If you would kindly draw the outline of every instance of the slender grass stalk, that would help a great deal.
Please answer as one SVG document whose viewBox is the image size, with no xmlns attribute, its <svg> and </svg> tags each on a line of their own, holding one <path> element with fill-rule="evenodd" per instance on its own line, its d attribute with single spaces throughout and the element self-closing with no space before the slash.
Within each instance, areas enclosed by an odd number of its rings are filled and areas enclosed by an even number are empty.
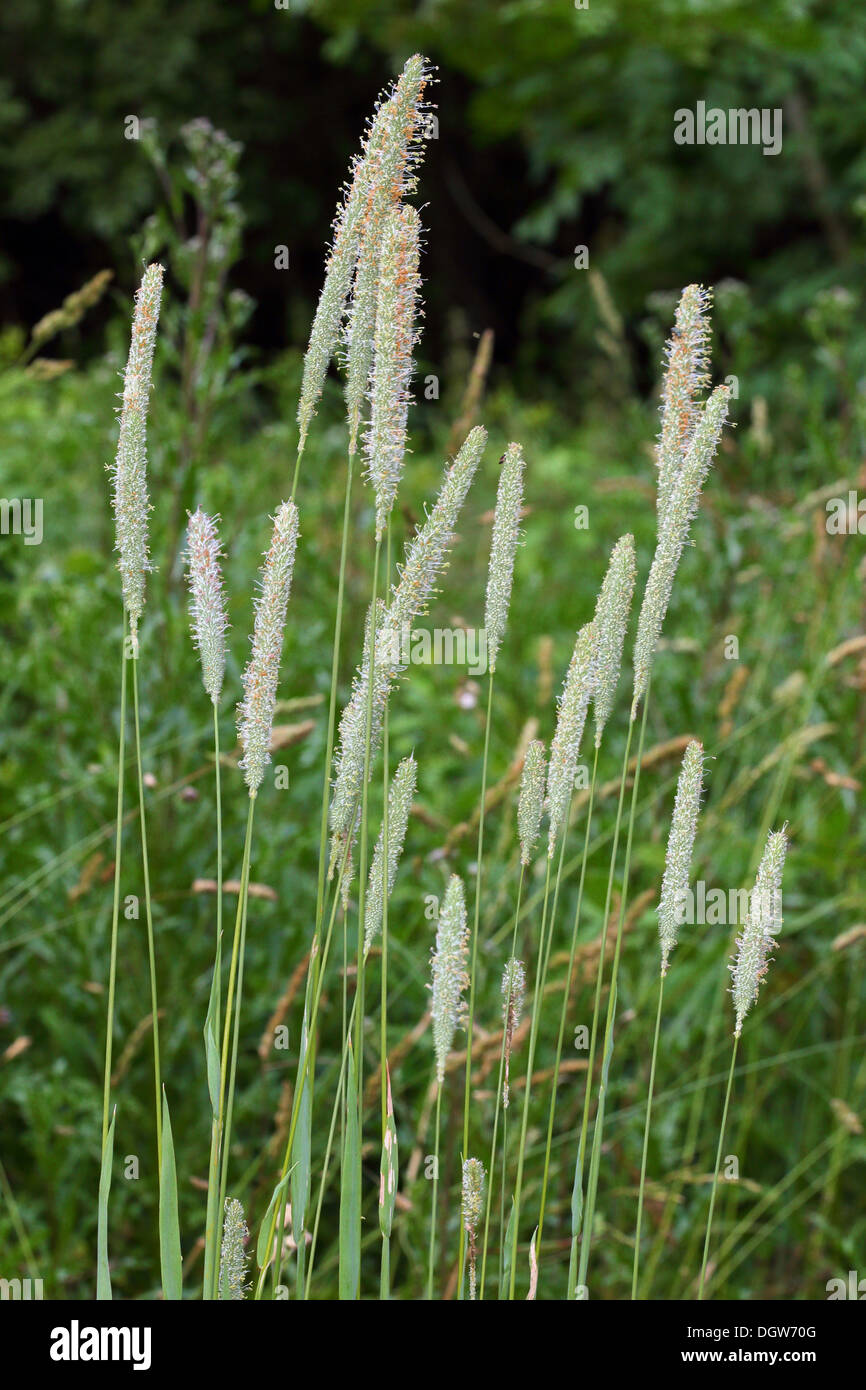
<svg viewBox="0 0 866 1390">
<path fill-rule="evenodd" d="M 495 1168 L 500 1110 L 503 1117 L 503 1165 L 502 1198 L 504 1203 L 507 1106 L 503 1106 L 503 1091 L 505 1071 L 506 1037 L 506 1029 L 504 1025 L 500 1054 L 498 1078 L 491 1144 L 489 1170 L 490 1179 L 484 1195 L 484 1231 L 482 1245 L 482 1264 L 478 1298 L 483 1301 L 486 1278 L 486 1271 L 489 1240 L 490 1214 L 493 1200 Z M 520 908 L 526 866 L 521 863 L 516 900 L 510 959 L 515 959 Z M 506 1012 L 511 1007 L 510 993 L 506 1000 Z"/>
<path fill-rule="evenodd" d="M 225 1210 L 229 1156 L 230 1152 L 244 965 L 248 893 L 253 824 L 257 792 L 251 788 L 248 800 L 248 812 L 244 842 L 241 878 L 238 898 L 225 1012 L 220 1075 L 219 1133 L 221 1155 L 218 1211 Z M 215 1288 L 213 1296 L 218 1296 Z"/>
<path fill-rule="evenodd" d="M 148 960 L 151 998 L 157 1152 L 160 1171 L 162 1166 L 162 1096 L 156 968 L 145 807 L 143 769 L 141 751 L 138 670 L 138 643 L 136 639 L 133 659 L 133 699 L 135 738 L 139 796 L 139 812 L 146 922 Z"/>
<path fill-rule="evenodd" d="M 612 966 L 602 1055 L 603 1065 L 591 1154 L 578 1277 L 578 1284 L 584 1287 L 592 1241 L 592 1234 L 603 1131 L 608 1068 L 612 1046 L 616 1006 L 618 971 L 627 905 L 635 813 L 639 788 L 645 734 L 650 695 L 649 679 L 646 685 L 637 754 L 637 761 L 629 812 L 618 924 Z"/>
<path fill-rule="evenodd" d="M 441 1111 L 442 1084 L 437 1078 L 434 1129 L 434 1147 L 433 1156 L 434 1160 L 432 1186 L 431 1208 L 426 1295 L 426 1300 L 432 1302 L 436 1246 L 436 1228 L 438 1212 L 438 1196 Z"/>
<path fill-rule="evenodd" d="M 617 808 L 613 834 L 604 908 L 594 1001 L 581 1128 L 576 1161 L 572 1200 L 572 1238 L 568 1290 L 569 1299 L 574 1297 L 577 1283 L 577 1253 L 582 1221 L 584 1165 L 598 1025 L 601 1009 L 601 997 L 606 943 L 621 826 L 633 725 L 630 720 L 627 736 L 620 779 Z"/>
<path fill-rule="evenodd" d="M 711 1238 L 714 1209 L 729 1106 L 740 1034 L 736 1034 L 734 1038 L 720 1130 L 708 1214 L 698 1292 L 697 1296 L 699 1301 L 703 1299 L 703 1292 Z"/>
<path fill-rule="evenodd" d="M 639 1271 L 641 1231 L 648 1149 L 654 1091 L 656 1064 L 662 1009 L 665 974 L 661 972 L 659 977 L 658 1000 L 652 1050 L 642 1151 L 634 1248 L 631 1296 L 633 1302 L 637 1297 L 637 1291 Z"/>
<path fill-rule="evenodd" d="M 107 1000 L 101 1148 L 104 1149 L 108 1131 L 109 1121 L 115 1004 L 117 949 L 119 918 L 123 823 L 125 755 L 125 738 L 127 702 L 127 619 L 124 611 L 121 651 L 121 686 L 117 778 L 117 801 L 115 835 L 114 876 L 108 992 Z"/>
<path fill-rule="evenodd" d="M 212 1119 L 212 1133 L 209 1166 L 203 1282 L 203 1299 L 210 1299 L 214 1283 L 218 1226 L 219 1148 L 219 1115 Z M 217 839 L 217 915 L 214 971 L 219 975 L 221 962 L 223 874 L 223 854 L 219 719 L 218 703 L 213 701 L 213 723 L 215 770 L 215 796 Z M 217 977 L 215 994 L 216 1008 L 214 1022 L 215 1036 L 219 1036 L 221 1021 L 221 984 Z"/>
<path fill-rule="evenodd" d="M 538 953 L 536 963 L 536 980 L 527 1057 L 526 1073 L 519 1142 L 511 1221 L 512 1231 L 511 1267 L 509 1281 L 509 1300 L 514 1299 L 520 1208 L 522 1190 L 531 1085 L 543 989 L 546 933 L 552 860 L 549 853 L 546 860 L 545 883 Z M 562 847 L 559 862 L 561 867 Z"/>
<path fill-rule="evenodd" d="M 536 1255 L 539 1259 L 543 1230 L 558 1085 L 568 1010 L 570 999 L 582 904 L 597 777 L 599 746 L 595 746 L 586 819 L 586 826 L 577 897 L 558 1033 L 551 1089 L 543 1172 L 536 1240 Z"/>
<path fill-rule="evenodd" d="M 462 1152 L 467 1155 L 469 1148 L 469 1120 L 471 1087 L 472 1053 L 478 948 L 482 886 L 482 872 L 490 738 L 492 721 L 494 690 L 494 674 L 492 670 L 488 674 L 488 686 L 482 766 L 478 835 L 476 854 L 475 896 L 472 934 L 471 959 L 469 976 L 467 1038 L 464 1083 Z M 460 1229 L 458 1261 L 459 1266 L 458 1283 L 458 1295 L 462 1300 L 466 1247 L 466 1229 L 462 1224 Z"/>
</svg>

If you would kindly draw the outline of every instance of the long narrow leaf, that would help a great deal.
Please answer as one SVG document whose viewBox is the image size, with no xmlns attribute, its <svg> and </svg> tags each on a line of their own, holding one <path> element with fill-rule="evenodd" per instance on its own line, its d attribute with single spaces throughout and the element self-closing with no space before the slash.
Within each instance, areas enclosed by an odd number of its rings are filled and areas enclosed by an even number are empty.
<svg viewBox="0 0 866 1390">
<path fill-rule="evenodd" d="M 339 1232 L 339 1296 L 341 1300 L 355 1300 L 359 1297 L 360 1275 L 361 1222 L 361 1172 L 357 1078 L 354 1055 L 350 1041 L 349 1046 L 347 1083 L 347 1116 L 342 1166 Z"/>
<path fill-rule="evenodd" d="M 161 1271 L 163 1295 L 166 1300 L 179 1301 L 182 1297 L 182 1262 L 179 1226 L 177 1182 L 174 1147 L 167 1099 L 163 1088 L 162 1103 L 163 1141 L 159 1196 L 159 1226 Z"/>
<path fill-rule="evenodd" d="M 114 1138 L 116 1111 L 115 1106 L 102 1151 L 98 1199 L 97 1256 L 97 1300 L 112 1301 L 112 1294 L 108 1255 L 108 1203 L 111 1185 L 114 1147 Z"/>
</svg>

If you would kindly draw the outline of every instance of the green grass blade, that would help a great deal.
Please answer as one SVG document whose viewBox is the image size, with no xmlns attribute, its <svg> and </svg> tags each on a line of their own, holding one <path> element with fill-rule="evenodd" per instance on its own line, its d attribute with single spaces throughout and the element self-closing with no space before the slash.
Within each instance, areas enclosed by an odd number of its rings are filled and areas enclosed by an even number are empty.
<svg viewBox="0 0 866 1390">
<path fill-rule="evenodd" d="M 179 1301 L 182 1297 L 182 1262 L 179 1226 L 177 1184 L 175 1158 L 167 1098 L 163 1089 L 162 1101 L 163 1139 L 159 1199 L 159 1222 L 160 1256 L 163 1296 L 166 1300 Z"/>
<path fill-rule="evenodd" d="M 345 1301 L 354 1301 L 359 1297 L 361 1236 L 361 1169 L 358 1090 L 354 1051 L 350 1040 L 348 1054 L 346 1133 L 342 1165 L 339 1231 L 339 1299 Z"/>
<path fill-rule="evenodd" d="M 114 1147 L 114 1138 L 116 1111 L 115 1106 L 102 1150 L 98 1200 L 97 1257 L 97 1300 L 109 1302 L 112 1298 L 112 1294 L 108 1256 L 108 1203 L 111 1184 Z"/>
<path fill-rule="evenodd" d="M 279 1181 L 274 1190 L 260 1228 L 257 1241 L 256 1258 L 257 1267 L 261 1270 L 265 1269 L 273 1257 L 273 1244 L 271 1236 L 271 1229 L 276 1207 L 281 1198 L 292 1175 L 292 1169 Z M 282 1223 L 277 1223 L 277 1229 L 281 1231 Z"/>
</svg>

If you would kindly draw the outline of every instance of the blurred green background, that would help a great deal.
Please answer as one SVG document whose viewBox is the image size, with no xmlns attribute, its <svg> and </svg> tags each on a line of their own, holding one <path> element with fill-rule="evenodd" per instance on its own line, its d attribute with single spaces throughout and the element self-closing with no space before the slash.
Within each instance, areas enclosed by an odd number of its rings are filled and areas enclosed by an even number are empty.
<svg viewBox="0 0 866 1390">
<path fill-rule="evenodd" d="M 532 726 L 548 740 L 575 628 L 589 617 L 611 544 L 632 530 L 644 578 L 655 541 L 653 444 L 662 349 L 680 287 L 692 279 L 715 286 L 713 380 L 733 379 L 733 418 L 681 568 L 654 679 L 619 1012 L 590 1296 L 627 1297 L 657 965 L 654 910 L 681 740 L 699 736 L 712 760 L 694 873 L 725 890 L 749 883 L 768 827 L 790 824 L 783 941 L 744 1037 L 728 1143 L 742 1175 L 719 1199 L 714 1297 L 825 1298 L 825 1281 L 864 1266 L 864 938 L 862 791 L 866 729 L 862 535 L 827 532 L 827 499 L 866 496 L 863 297 L 866 242 L 866 20 L 856 3 L 592 0 L 588 9 L 535 0 L 485 7 L 457 3 L 173 4 L 22 0 L 0 17 L 5 66 L 0 85 L 0 495 L 44 500 L 43 544 L 0 537 L 0 1160 L 0 1275 L 40 1274 L 48 1297 L 92 1296 L 116 747 L 120 614 L 107 479 L 133 290 L 144 258 L 163 258 L 167 279 L 150 428 L 152 553 L 142 672 L 164 1063 L 176 1137 L 189 1290 L 196 1289 L 209 1130 L 201 1037 L 212 955 L 213 898 L 192 885 L 213 876 L 210 714 L 187 633 L 181 556 L 185 511 L 199 502 L 222 515 L 232 628 L 222 734 L 227 748 L 250 625 L 253 582 L 275 505 L 291 486 L 300 367 L 337 195 L 376 93 L 416 49 L 438 64 L 438 129 L 421 170 L 426 315 L 417 371 L 439 389 L 419 392 L 395 536 L 400 543 L 437 487 L 483 332 L 495 335 L 481 416 L 492 437 L 430 625 L 481 624 L 497 456 L 510 438 L 522 441 L 528 462 L 526 535 L 498 679 L 490 774 L 503 791 L 489 822 L 478 1024 L 497 1042 L 499 981 L 516 885 L 513 761 Z M 294 1046 L 299 1023 L 292 979 L 309 943 L 345 451 L 339 382 L 333 377 L 311 434 L 298 492 L 302 529 L 278 712 L 291 790 L 263 790 L 252 877 L 271 893 L 253 900 L 232 1179 L 256 1231 L 272 1190 L 295 1058 L 258 1045 L 281 997 Z M 471 878 L 483 734 L 483 690 L 451 667 L 413 668 L 392 702 L 391 756 L 419 755 L 419 797 L 392 909 L 392 1074 L 403 1164 L 428 1151 L 429 1036 L 422 1032 L 430 934 L 423 903 L 455 869 Z M 645 1228 L 652 1297 L 693 1295 L 729 1052 L 725 929 L 687 930 L 669 975 Z M 146 957 L 139 923 L 123 924 L 116 1052 L 119 1155 L 140 1155 L 142 1178 L 113 1184 L 111 1250 L 116 1297 L 152 1296 L 158 1285 Z M 564 1073 L 539 1297 L 562 1296 L 582 1070 Z M 674 110 L 696 104 L 782 108 L 783 151 L 674 144 Z M 588 875 L 575 1022 L 588 1022 L 615 797 L 608 787 Z M 370 585 L 370 498 L 357 490 L 341 690 L 350 688 Z M 392 1264 L 397 1295 L 421 1296 L 428 1185 L 407 1179 Z M 583 831 L 574 828 L 538 1070 L 550 1066 Z M 340 976 L 334 973 L 322 1021 L 316 1158 L 323 1150 L 340 1032 Z M 335 1293 L 336 1184 L 325 1192 L 315 1292 Z M 370 1122 L 364 1288 L 376 1289 L 378 1146 Z M 244 812 L 241 778 L 226 772 L 226 874 L 238 876 Z M 461 1082 L 456 1072 L 446 1102 L 445 1183 L 458 1173 Z M 625 733 L 627 673 L 601 766 L 605 783 L 616 781 Z M 481 1067 L 473 1138 L 486 1155 L 496 1077 Z M 533 1111 L 526 1211 L 537 1201 L 546 1107 Z M 123 890 L 137 892 L 136 817 L 130 811 Z M 541 885 L 534 882 L 523 924 L 531 962 Z M 455 1203 L 442 1222 L 446 1251 L 455 1250 Z M 61 305 L 105 269 L 113 280 Z M 589 529 L 575 528 L 575 507 L 589 507 Z"/>
</svg>

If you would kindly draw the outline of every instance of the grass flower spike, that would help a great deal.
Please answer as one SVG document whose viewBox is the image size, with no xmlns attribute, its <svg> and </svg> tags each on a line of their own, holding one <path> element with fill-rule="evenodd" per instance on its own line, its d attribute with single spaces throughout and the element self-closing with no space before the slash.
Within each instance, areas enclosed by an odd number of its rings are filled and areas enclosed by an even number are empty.
<svg viewBox="0 0 866 1390">
<path fill-rule="evenodd" d="M 594 619 L 598 643 L 596 692 L 593 699 L 595 726 L 595 748 L 600 747 L 604 729 L 612 711 L 621 668 L 622 654 L 632 601 L 636 570 L 634 540 L 632 535 L 626 533 L 616 544 L 611 554 L 607 571 L 600 590 Z"/>
<path fill-rule="evenodd" d="M 446 475 L 435 505 L 407 547 L 404 562 L 389 605 L 381 619 L 375 642 L 375 661 L 371 663 L 370 642 L 366 642 L 365 658 L 355 677 L 352 693 L 340 719 L 336 769 L 330 814 L 332 836 L 329 872 L 331 876 L 354 833 L 364 778 L 368 686 L 372 680 L 371 756 L 379 748 L 385 707 L 392 685 L 403 669 L 401 658 L 401 637 L 425 610 L 451 543 L 457 518 L 482 455 L 487 436 L 482 426 L 472 430 Z"/>
<path fill-rule="evenodd" d="M 389 213 L 382 244 L 370 390 L 370 424 L 365 436 L 366 473 L 374 488 L 376 500 L 376 538 L 381 538 L 390 515 L 403 469 L 406 449 L 406 430 L 414 349 L 418 335 L 415 324 L 418 298 L 421 284 L 418 272 L 420 220 L 415 207 L 404 205 Z"/>
<path fill-rule="evenodd" d="M 464 887 L 462 880 L 458 875 L 451 875 L 439 912 L 435 948 L 431 960 L 432 994 L 431 1010 L 437 1081 L 441 1085 L 444 1080 L 446 1064 L 456 1030 L 462 1021 L 464 1005 L 463 995 L 468 983 L 467 969 L 468 935 Z"/>
<path fill-rule="evenodd" d="M 671 501 L 677 477 L 690 446 L 700 414 L 699 396 L 709 386 L 708 363 L 709 315 L 712 304 L 712 292 L 697 284 L 691 284 L 683 290 L 676 312 L 674 332 L 668 342 L 662 391 L 661 429 L 656 454 L 658 471 L 657 508 L 660 530 Z"/>
<path fill-rule="evenodd" d="M 632 721 L 636 718 L 638 707 L 648 685 L 652 660 L 665 618 L 678 565 L 687 540 L 691 522 L 697 509 L 701 488 L 712 463 L 727 413 L 730 394 L 728 387 L 720 385 L 712 394 L 705 407 L 688 452 L 674 486 L 669 505 L 662 521 L 659 538 L 647 583 L 640 614 L 634 654 L 634 689 L 631 716 Z"/>
<path fill-rule="evenodd" d="M 518 833 L 521 849 L 521 862 L 524 867 L 528 866 L 534 848 L 537 841 L 542 817 L 545 786 L 545 753 L 543 741 L 533 740 L 527 747 L 524 761 L 518 805 L 517 819 Z"/>
<path fill-rule="evenodd" d="M 520 522 L 523 499 L 523 474 L 525 466 L 520 445 L 512 442 L 503 456 L 494 515 L 485 611 L 485 622 L 489 672 L 494 673 L 498 652 L 506 627 L 512 587 L 515 557 L 520 535 Z"/>
<path fill-rule="evenodd" d="M 116 459 L 112 472 L 116 535 L 123 600 L 128 615 L 132 637 L 136 637 L 144 602 L 145 574 L 150 569 L 147 538 L 149 504 L 147 491 L 146 418 L 152 382 L 152 364 L 160 307 L 164 272 L 162 265 L 152 264 L 146 270 L 136 296 L 129 355 L 125 373 Z"/>
<path fill-rule="evenodd" d="M 275 516 L 271 543 L 263 568 L 256 608 L 251 656 L 243 675 L 244 698 L 238 708 L 238 729 L 243 755 L 240 763 L 251 795 L 257 791 L 270 758 L 270 743 L 287 607 L 291 584 L 298 534 L 298 513 L 294 502 L 281 503 Z"/>
<path fill-rule="evenodd" d="M 415 191 L 417 166 L 423 153 L 422 130 L 425 109 L 422 97 L 429 80 L 429 70 L 423 57 L 415 54 L 407 62 L 390 98 L 381 106 L 375 119 L 377 137 L 369 156 L 369 179 L 360 228 L 357 263 L 345 329 L 347 352 L 346 396 L 350 436 L 350 453 L 354 451 L 361 415 L 367 395 L 372 370 L 378 296 L 381 292 L 382 258 L 389 216 L 402 200 Z"/>
<path fill-rule="evenodd" d="M 303 447 L 323 386 L 328 367 L 340 340 L 341 328 L 362 245 L 373 233 L 373 209 L 377 209 L 380 220 L 387 209 L 407 191 L 406 169 L 414 162 L 409 146 L 415 135 L 416 120 L 407 121 L 407 109 L 419 109 L 426 76 L 423 58 L 410 58 L 392 95 L 380 101 L 362 144 L 362 151 L 353 164 L 351 181 L 334 223 L 332 245 L 326 264 L 325 280 L 314 318 L 304 364 L 298 414 L 300 453 Z M 358 402 L 358 412 L 368 383 L 365 373 Z M 370 253 L 378 265 L 378 241 Z M 369 334 L 372 339 L 373 312 L 370 308 Z"/>
<path fill-rule="evenodd" d="M 478 1226 L 483 1216 L 484 1204 L 485 1170 L 482 1161 L 471 1158 L 464 1161 L 462 1171 L 462 1213 L 464 1226 L 468 1239 L 469 1273 L 469 1298 L 474 1301 L 476 1296 L 476 1275 L 477 1255 L 476 1236 Z"/>
<path fill-rule="evenodd" d="M 227 626 L 226 602 L 220 565 L 221 552 L 217 526 L 220 517 L 211 517 L 200 508 L 189 518 L 187 563 L 193 638 L 200 655 L 204 688 L 214 704 L 218 703 L 223 683 L 225 664 L 225 633 Z"/>
<path fill-rule="evenodd" d="M 776 943 L 776 937 L 781 926 L 781 883 L 787 847 L 787 836 L 784 828 L 776 832 L 770 832 L 750 898 L 747 918 L 737 942 L 737 954 L 732 968 L 732 993 L 736 1017 L 735 1038 L 740 1036 L 744 1019 L 757 998 L 761 981 L 766 973 L 770 952 Z"/>
<path fill-rule="evenodd" d="M 689 887 L 690 868 L 703 788 L 703 749 L 700 743 L 693 740 L 687 746 L 681 767 L 667 846 L 665 867 L 658 910 L 661 957 L 661 974 L 666 976 L 669 957 L 677 942 L 678 929 L 682 919 L 682 909 Z"/>
<path fill-rule="evenodd" d="M 389 789 L 388 806 L 388 842 L 387 851 L 384 844 L 384 823 L 375 848 L 371 866 L 366 900 L 364 926 L 365 930 L 364 955 L 368 953 L 375 937 L 381 929 L 385 897 L 390 898 L 403 848 L 411 806 L 416 786 L 417 766 L 414 756 L 410 755 L 398 765 Z"/>
<path fill-rule="evenodd" d="M 505 966 L 502 982 L 504 1041 L 504 1053 L 503 1108 L 508 1109 L 510 1094 L 509 1080 L 510 1062 L 514 1033 L 522 1017 L 525 997 L 525 970 L 522 961 L 512 957 Z"/>
<path fill-rule="evenodd" d="M 552 859 L 557 840 L 566 822 L 574 786 L 579 754 L 588 706 L 595 689 L 597 652 L 595 623 L 589 623 L 579 631 L 559 702 L 559 710 L 555 733 L 551 744 L 547 785 L 549 822 L 548 857 Z"/>
<path fill-rule="evenodd" d="M 219 1294 L 221 1300 L 244 1300 L 249 1285 L 246 1278 L 248 1258 L 245 1251 L 248 1232 L 242 1205 L 236 1198 L 226 1200 L 220 1267 Z"/>
</svg>

